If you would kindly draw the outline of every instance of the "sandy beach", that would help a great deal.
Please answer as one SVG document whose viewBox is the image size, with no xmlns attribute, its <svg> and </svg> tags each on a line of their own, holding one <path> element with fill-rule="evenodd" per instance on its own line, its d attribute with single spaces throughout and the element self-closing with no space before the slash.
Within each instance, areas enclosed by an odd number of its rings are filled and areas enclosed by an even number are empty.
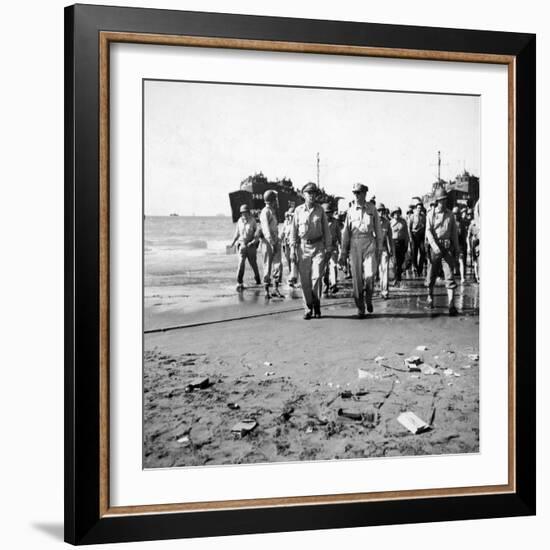
<svg viewBox="0 0 550 550">
<path fill-rule="evenodd" d="M 363 320 L 356 319 L 348 284 L 338 294 L 323 301 L 323 319 L 302 321 L 300 291 L 286 292 L 286 299 L 266 303 L 257 288 L 249 288 L 239 299 L 228 290 L 210 307 L 188 311 L 185 298 L 169 292 L 157 298 L 156 314 L 152 303 L 145 308 L 150 330 L 144 336 L 144 468 L 269 462 L 478 452 L 479 438 L 478 289 L 474 283 L 461 287 L 458 318 L 446 316 L 444 287 L 437 287 L 436 308 L 430 312 L 424 308 L 425 292 L 421 280 L 409 280 L 402 289 L 393 289 L 389 301 L 375 300 L 375 313 Z M 431 426 L 425 433 L 413 434 L 397 421 L 400 414 L 409 410 Z M 411 372 L 403 360 L 413 354 L 420 358 L 419 370 Z M 249 433 L 235 433 L 231 430 L 242 420 L 253 421 Z M 189 390 L 189 384 L 200 377 L 208 377 L 208 387 Z M 163 331 L 158 328 L 174 326 L 185 328 Z"/>
</svg>

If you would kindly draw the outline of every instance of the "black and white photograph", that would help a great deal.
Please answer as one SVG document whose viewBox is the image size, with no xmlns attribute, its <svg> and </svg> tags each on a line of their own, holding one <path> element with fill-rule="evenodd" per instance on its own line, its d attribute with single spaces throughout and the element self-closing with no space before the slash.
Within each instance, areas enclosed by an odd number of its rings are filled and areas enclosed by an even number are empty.
<svg viewBox="0 0 550 550">
<path fill-rule="evenodd" d="M 478 453 L 480 449 L 479 410 L 479 302 L 481 283 L 480 234 L 480 96 L 470 95 L 145 79 L 143 83 L 143 468 L 161 468 Z"/>
</svg>

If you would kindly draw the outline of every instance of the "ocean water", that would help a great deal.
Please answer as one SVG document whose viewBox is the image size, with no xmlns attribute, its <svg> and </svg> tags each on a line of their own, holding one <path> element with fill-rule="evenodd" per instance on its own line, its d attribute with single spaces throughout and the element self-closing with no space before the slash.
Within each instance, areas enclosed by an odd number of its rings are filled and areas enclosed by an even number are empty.
<svg viewBox="0 0 550 550">
<path fill-rule="evenodd" d="M 235 225 L 229 217 L 148 216 L 144 221 L 144 281 L 145 287 L 216 284 L 228 284 L 235 281 L 237 260 L 235 254 L 226 254 L 226 247 L 232 240 L 235 229 Z"/>
</svg>

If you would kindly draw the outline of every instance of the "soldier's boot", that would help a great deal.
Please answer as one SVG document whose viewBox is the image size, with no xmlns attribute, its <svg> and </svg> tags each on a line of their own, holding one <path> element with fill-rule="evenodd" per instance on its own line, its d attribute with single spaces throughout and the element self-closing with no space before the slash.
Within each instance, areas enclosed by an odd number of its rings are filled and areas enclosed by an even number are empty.
<svg viewBox="0 0 550 550">
<path fill-rule="evenodd" d="M 454 289 L 447 289 L 449 308 L 449 315 L 451 316 L 455 316 L 459 313 L 458 312 L 455 306 L 454 299 L 454 293 L 455 295 Z"/>
<path fill-rule="evenodd" d="M 430 291 L 427 298 L 426 307 L 429 309 L 433 309 L 434 307 L 434 302 L 432 292 L 433 292 L 431 289 Z"/>
<path fill-rule="evenodd" d="M 372 313 L 373 311 L 372 297 L 373 293 L 373 284 L 372 280 L 367 282 L 365 288 L 365 292 L 364 290 L 365 296 L 366 308 L 368 313 Z"/>
<path fill-rule="evenodd" d="M 279 297 L 280 298 L 284 298 L 284 296 L 280 293 L 279 288 L 279 284 L 277 283 L 275 283 L 275 287 L 273 292 L 273 296 Z"/>
<path fill-rule="evenodd" d="M 271 297 L 270 288 L 270 284 L 266 284 L 264 285 L 265 293 L 265 297 L 266 299 L 270 299 Z"/>
</svg>

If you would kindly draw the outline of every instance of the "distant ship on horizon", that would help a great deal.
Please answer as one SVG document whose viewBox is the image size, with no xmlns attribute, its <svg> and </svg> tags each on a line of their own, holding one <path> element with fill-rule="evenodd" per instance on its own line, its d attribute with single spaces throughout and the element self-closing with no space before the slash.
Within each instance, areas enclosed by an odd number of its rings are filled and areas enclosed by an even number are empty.
<svg viewBox="0 0 550 550">
<path fill-rule="evenodd" d="M 176 217 L 180 215 L 177 213 L 170 213 L 169 216 L 174 217 Z"/>
</svg>

